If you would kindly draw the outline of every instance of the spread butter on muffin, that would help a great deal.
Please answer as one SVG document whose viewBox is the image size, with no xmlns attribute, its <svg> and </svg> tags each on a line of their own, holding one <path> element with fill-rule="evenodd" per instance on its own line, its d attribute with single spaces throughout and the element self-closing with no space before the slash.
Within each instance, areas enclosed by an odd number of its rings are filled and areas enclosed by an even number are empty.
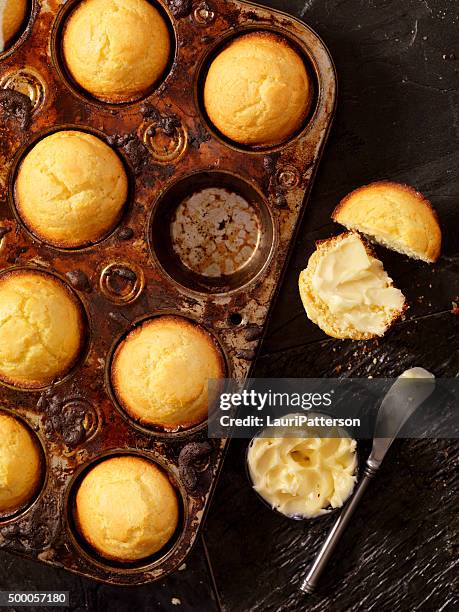
<svg viewBox="0 0 459 612">
<path fill-rule="evenodd" d="M 28 3 L 27 0 L 3 0 L 0 4 L 0 52 L 7 48 L 18 33 L 25 19 L 28 7 Z"/>
<path fill-rule="evenodd" d="M 111 374 L 113 389 L 120 405 L 133 418 L 143 424 L 171 429 L 182 427 L 190 427 L 204 421 L 212 404 L 214 392 L 208 390 L 209 381 L 223 378 L 225 374 L 225 366 L 221 352 L 211 335 L 198 325 L 182 317 L 163 315 L 146 321 L 130 332 L 117 348 L 113 357 Z"/>
<path fill-rule="evenodd" d="M 24 424 L 10 414 L 0 410 L 0 514 L 12 514 L 20 509 L 30 501 L 37 493 L 41 483 L 42 475 L 42 457 L 37 442 L 33 439 L 33 435 Z"/>
<path fill-rule="evenodd" d="M 50 384 L 56 379 L 65 376 L 76 362 L 84 345 L 85 321 L 82 308 L 77 298 L 65 284 L 55 277 L 44 272 L 33 269 L 18 269 L 1 273 L 0 278 L 0 380 L 13 386 L 24 388 L 40 388 Z"/>
<path fill-rule="evenodd" d="M 155 7 L 146 0 L 83 0 L 69 17 L 63 32 L 63 50 L 65 62 L 72 77 L 79 85 L 98 99 L 116 102 L 127 101 L 137 98 L 148 91 L 160 78 L 166 69 L 171 51 L 171 43 L 168 29 L 164 19 Z"/>
<path fill-rule="evenodd" d="M 176 492 L 165 473 L 152 462 L 137 456 L 120 456 L 104 460 L 89 471 L 82 481 L 76 494 L 75 513 L 76 525 L 81 534 L 94 550 L 106 558 L 120 562 L 132 562 L 147 558 L 162 549 L 170 540 L 176 530 L 179 518 L 179 506 Z"/>
<path fill-rule="evenodd" d="M 221 133 L 232 140 L 245 145 L 264 146 L 274 145 L 283 142 L 300 129 L 308 114 L 312 97 L 312 85 L 302 58 L 284 38 L 269 32 L 253 32 L 236 38 L 216 56 L 209 67 L 204 86 L 204 104 L 210 120 Z"/>
<path fill-rule="evenodd" d="M 114 229 L 121 218 L 128 193 L 128 180 L 123 164 L 117 154 L 100 139 L 93 135 L 78 131 L 59 131 L 39 141 L 25 157 L 20 166 L 15 183 L 15 201 L 17 210 L 26 227 L 37 237 L 54 246 L 62 248 L 81 248 L 101 240 Z"/>
<path fill-rule="evenodd" d="M 391 249 L 416 259 L 431 263 L 436 261 L 440 255 L 441 243 L 441 231 L 437 215 L 431 204 L 421 193 L 406 185 L 388 181 L 380 181 L 358 188 L 345 197 L 335 209 L 332 216 L 334 220 L 349 229 L 359 231 L 370 239 Z"/>
<path fill-rule="evenodd" d="M 382 264 L 374 255 L 370 247 L 354 232 L 347 232 L 326 240 L 318 241 L 316 250 L 310 258 L 306 269 L 301 272 L 299 279 L 299 290 L 308 318 L 330 336 L 343 339 L 364 340 L 383 335 L 389 328 L 403 313 L 406 307 L 405 299 L 401 291 L 394 286 L 392 280 L 385 271 Z"/>
</svg>

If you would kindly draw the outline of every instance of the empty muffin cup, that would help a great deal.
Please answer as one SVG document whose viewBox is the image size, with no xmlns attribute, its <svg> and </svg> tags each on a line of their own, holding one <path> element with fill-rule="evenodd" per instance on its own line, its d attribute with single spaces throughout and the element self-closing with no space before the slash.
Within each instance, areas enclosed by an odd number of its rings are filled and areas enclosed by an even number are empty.
<svg viewBox="0 0 459 612">
<path fill-rule="evenodd" d="M 154 208 L 150 230 L 150 242 L 153 253 L 164 271 L 179 284 L 191 290 L 206 293 L 223 293 L 239 289 L 257 278 L 269 262 L 274 244 L 274 224 L 268 208 L 261 194 L 249 183 L 237 176 L 225 172 L 209 171 L 194 174 L 175 183 L 161 198 Z"/>
</svg>

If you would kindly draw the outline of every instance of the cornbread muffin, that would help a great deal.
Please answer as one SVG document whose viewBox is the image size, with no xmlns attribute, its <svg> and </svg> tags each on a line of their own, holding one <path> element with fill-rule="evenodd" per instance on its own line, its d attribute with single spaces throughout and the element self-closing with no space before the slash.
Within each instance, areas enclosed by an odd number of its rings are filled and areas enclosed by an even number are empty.
<svg viewBox="0 0 459 612">
<path fill-rule="evenodd" d="M 77 299 L 64 283 L 47 273 L 31 269 L 19 269 L 0 274 L 0 380 L 20 388 L 40 388 L 67 374 L 76 361 L 84 344 L 84 319 L 82 309 Z"/>
<path fill-rule="evenodd" d="M 38 444 L 33 438 L 31 432 L 17 419 L 5 412 L 0 412 L 0 513 L 4 514 L 13 513 L 21 508 L 35 496 L 41 483 L 42 473 L 42 459 Z"/>
<path fill-rule="evenodd" d="M 231 43 L 212 61 L 206 78 L 204 90 L 204 103 L 209 118 L 219 131 L 232 140 L 247 145 L 267 146 L 283 142 L 300 128 L 306 117 L 311 103 L 312 87 L 303 60 L 284 38 L 268 32 L 255 32 L 238 37 Z"/>
<path fill-rule="evenodd" d="M 168 28 L 162 16 L 147 0 L 83 0 L 69 18 L 64 30 L 63 39 L 63 49 L 65 61 L 71 75 L 78 84 L 97 98 L 107 101 L 119 102 L 132 100 L 144 94 L 164 73 L 170 56 L 171 46 Z"/>
<path fill-rule="evenodd" d="M 169 542 L 177 527 L 179 516 L 179 508 L 176 492 L 164 472 L 154 464 L 147 460 L 136 456 L 120 456 L 107 459 L 95 466 L 84 478 L 77 492 L 76 499 L 76 523 L 79 530 L 88 543 L 101 555 L 109 559 L 121 562 L 131 562 L 143 559 L 159 551 Z"/>
<path fill-rule="evenodd" d="M 328 335 L 336 338 L 362 340 L 384 335 L 389 328 L 403 313 L 406 307 L 404 295 L 393 284 L 392 280 L 385 271 L 381 262 L 375 258 L 369 246 L 363 242 L 357 233 L 349 232 L 317 243 L 317 248 L 310 258 L 306 269 L 301 272 L 299 279 L 299 290 L 308 318 L 315 323 Z"/>
<path fill-rule="evenodd" d="M 121 217 L 128 193 L 128 180 L 122 162 L 113 150 L 100 139 L 88 133 L 77 131 L 60 131 L 40 140 L 26 156 L 20 166 L 15 185 L 15 197 L 17 210 L 28 229 L 43 241 L 61 248 L 79 248 L 101 240 L 115 227 Z"/>
<path fill-rule="evenodd" d="M 28 8 L 28 4 L 27 0 L 0 0 L 0 52 L 10 45 L 12 39 L 17 35 L 21 26 L 24 21 Z"/>
<path fill-rule="evenodd" d="M 114 391 L 120 404 L 130 416 L 144 424 L 168 428 L 189 427 L 205 420 L 208 409 L 214 398 L 208 395 L 208 380 L 224 378 L 225 372 L 224 362 L 220 351 L 213 339 L 203 328 L 181 317 L 175 316 L 161 316 L 147 321 L 133 330 L 117 348 L 112 363 L 112 382 Z"/>
<path fill-rule="evenodd" d="M 355 190 L 345 197 L 333 212 L 332 219 L 350 229 L 357 230 L 376 242 L 415 259 L 419 259 L 430 263 L 436 261 L 440 255 L 441 241 L 441 231 L 437 215 L 430 203 L 423 195 L 407 185 L 384 181 L 373 183 Z"/>
</svg>

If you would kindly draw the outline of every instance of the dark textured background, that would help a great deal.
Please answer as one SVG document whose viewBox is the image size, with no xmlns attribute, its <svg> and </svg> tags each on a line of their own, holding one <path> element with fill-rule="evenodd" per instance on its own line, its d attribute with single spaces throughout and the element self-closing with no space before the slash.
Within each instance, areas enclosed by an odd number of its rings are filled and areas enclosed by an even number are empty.
<svg viewBox="0 0 459 612">
<path fill-rule="evenodd" d="M 412 365 L 422 365 L 440 376 L 458 376 L 458 318 L 451 313 L 452 302 L 458 294 L 458 223 L 459 3 L 455 0 L 268 0 L 264 3 L 302 18 L 324 38 L 336 62 L 340 87 L 338 113 L 307 213 L 255 372 L 259 376 L 328 376 L 348 373 L 357 376 L 390 376 Z M 459 444 L 446 441 L 397 441 L 359 510 L 325 575 L 317 596 L 300 597 L 297 586 L 331 524 L 330 518 L 297 523 L 273 514 L 258 501 L 246 481 L 243 459 L 246 444 L 241 440 L 232 444 L 204 532 L 221 606 L 231 612 L 293 610 L 310 612 L 448 610 L 459 609 L 457 576 L 458 550 L 457 488 Z M 339 231 L 330 221 L 330 212 L 341 197 L 358 185 L 384 178 L 410 183 L 426 194 L 439 212 L 444 235 L 443 256 L 434 267 L 381 250 L 386 267 L 412 304 L 405 319 L 381 341 L 365 343 L 342 342 L 328 339 L 306 319 L 297 292 L 297 278 L 314 246 L 314 241 Z M 204 544 L 199 543 L 183 568 L 162 584 L 132 589 L 107 587 L 0 552 L 0 589 L 62 589 L 71 591 L 71 610 L 134 611 L 191 610 L 198 612 L 219 610 L 207 568 Z"/>
</svg>

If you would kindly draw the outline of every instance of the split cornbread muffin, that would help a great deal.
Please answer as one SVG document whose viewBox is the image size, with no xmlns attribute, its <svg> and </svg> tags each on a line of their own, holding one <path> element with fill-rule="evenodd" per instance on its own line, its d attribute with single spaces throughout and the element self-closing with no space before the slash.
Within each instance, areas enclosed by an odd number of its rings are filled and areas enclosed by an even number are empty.
<svg viewBox="0 0 459 612">
<path fill-rule="evenodd" d="M 25 157 L 19 168 L 15 184 L 15 201 L 18 212 L 25 225 L 37 237 L 54 246 L 64 248 L 81 248 L 101 240 L 114 229 L 121 217 L 128 193 L 128 180 L 123 164 L 117 154 L 99 138 L 89 133 L 70 130 L 56 132 L 39 141 Z"/>
<path fill-rule="evenodd" d="M 0 409 L 0 513 L 12 514 L 29 502 L 36 494 L 41 483 L 42 473 L 42 459 L 38 444 L 33 435 L 23 423 L 10 414 Z"/>
<path fill-rule="evenodd" d="M 378 181 L 356 189 L 346 196 L 335 209 L 332 215 L 333 220 L 352 230 L 356 230 L 364 234 L 370 239 L 398 252 L 429 263 L 435 262 L 440 255 L 441 243 L 441 230 L 436 212 L 427 198 L 410 186 L 389 181 Z"/>
<path fill-rule="evenodd" d="M 162 76 L 168 63 L 171 50 L 170 36 L 165 20 L 154 6 L 146 0 L 83 0 L 71 14 L 65 26 L 63 34 L 63 51 L 66 64 L 71 75 L 78 84 L 98 99 L 114 102 L 128 101 L 136 98 L 147 92 Z"/>
<path fill-rule="evenodd" d="M 49 385 L 56 379 L 65 376 L 76 362 L 84 345 L 85 323 L 82 306 L 75 295 L 62 281 L 45 272 L 34 269 L 14 269 L 0 275 L 0 380 L 14 386 L 33 389 Z"/>
<path fill-rule="evenodd" d="M 347 232 L 317 243 L 316 251 L 311 255 L 306 268 L 300 273 L 299 282 L 300 295 L 308 318 L 320 327 L 329 336 L 343 339 L 364 340 L 384 335 L 406 309 L 406 301 L 401 291 L 394 286 L 392 280 L 385 271 L 382 262 L 378 260 L 368 244 L 355 232 Z"/>
<path fill-rule="evenodd" d="M 257 31 L 236 38 L 216 56 L 209 68 L 204 87 L 204 102 L 207 113 L 211 121 L 221 133 L 232 140 L 245 145 L 266 146 L 282 143 L 300 129 L 307 116 L 311 104 L 312 94 L 312 85 L 302 58 L 285 38 L 273 33 Z"/>
<path fill-rule="evenodd" d="M 114 354 L 111 371 L 113 389 L 120 405 L 132 418 L 144 424 L 171 429 L 193 426 L 205 420 L 213 399 L 212 395 L 208 390 L 209 379 L 222 379 L 225 374 L 225 365 L 220 349 L 210 334 L 197 324 L 178 316 L 160 316 L 146 321 L 134 329 L 120 344 Z"/>
<path fill-rule="evenodd" d="M 76 495 L 76 524 L 83 537 L 101 556 L 120 562 L 131 562 L 146 558 L 162 549 L 170 540 L 176 530 L 179 518 L 179 507 L 176 492 L 165 473 L 157 466 L 146 459 L 136 456 L 120 456 L 106 459 L 91 469 L 83 479 Z"/>
</svg>

